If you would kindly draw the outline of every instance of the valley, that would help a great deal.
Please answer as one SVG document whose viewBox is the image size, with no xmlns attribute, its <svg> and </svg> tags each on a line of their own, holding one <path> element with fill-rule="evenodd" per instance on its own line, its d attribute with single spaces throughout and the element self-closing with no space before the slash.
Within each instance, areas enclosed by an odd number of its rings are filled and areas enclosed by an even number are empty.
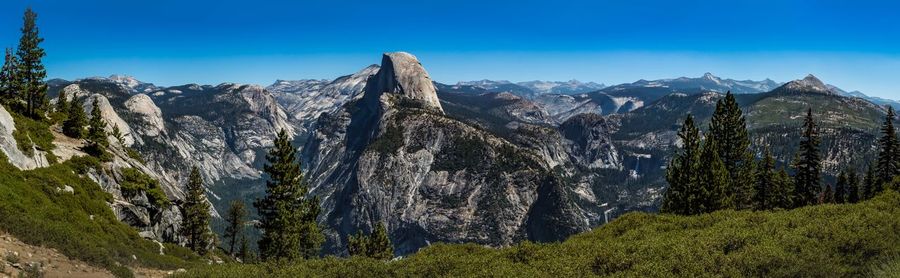
<svg viewBox="0 0 900 278">
<path fill-rule="evenodd" d="M 852 165 L 861 171 L 875 155 L 874 140 L 886 109 L 863 99 L 842 95 L 814 77 L 786 83 L 724 80 L 708 73 L 702 77 L 644 81 L 601 88 L 585 87 L 586 92 L 529 92 L 526 87 L 506 82 L 504 87 L 485 81 L 450 86 L 433 82 L 412 55 L 401 53 L 385 55 L 382 63 L 331 81 L 317 80 L 279 81 L 268 87 L 234 84 L 161 87 L 122 76 L 51 82 L 51 92 L 108 99 L 105 117 L 123 129 L 124 143 L 147 161 L 147 171 L 158 177 L 166 194 L 179 200 L 190 160 L 195 162 L 206 181 L 215 215 L 221 215 L 235 197 L 249 203 L 263 195 L 262 152 L 270 146 L 277 130 L 288 130 L 299 148 L 302 165 L 312 194 L 323 200 L 323 212 L 319 220 L 326 228 L 326 251 L 341 255 L 346 234 L 371 229 L 373 221 L 386 221 L 400 254 L 410 253 L 433 242 L 475 242 L 492 246 L 506 246 L 526 239 L 539 241 L 556 240 L 593 228 L 630 211 L 657 211 L 665 188 L 664 169 L 678 138 L 674 136 L 682 114 L 692 113 L 701 123 L 708 121 L 724 91 L 736 88 L 738 101 L 746 112 L 754 146 L 770 145 L 779 165 L 789 162 L 798 141 L 783 141 L 799 133 L 799 118 L 805 107 L 814 107 L 822 116 L 826 180 L 833 178 L 840 169 L 836 165 Z M 541 218 L 553 219 L 558 230 L 548 234 L 530 229 Z M 513 163 L 490 172 L 480 172 L 503 161 Z M 482 215 L 488 202 L 504 208 Z M 378 96 L 378 92 L 392 92 L 400 96 Z"/>
<path fill-rule="evenodd" d="M 708 72 L 700 76 L 633 81 L 629 83 L 486 79 L 443 83 L 447 60 L 420 58 L 404 50 L 345 60 L 359 64 L 318 70 L 344 74 L 332 79 L 278 79 L 269 85 L 235 83 L 170 85 L 171 80 L 143 80 L 129 76 L 57 78 L 43 66 L 47 57 L 35 12 L 27 7 L 15 51 L 7 48 L 0 74 L 0 256 L 0 273 L 10 277 L 483 277 L 671 277 L 887 277 L 900 270 L 900 194 L 900 143 L 896 130 L 898 101 L 842 89 L 811 74 L 785 81 L 724 78 Z M 244 71 L 272 72 L 249 62 Z M 534 76 L 529 68 L 521 68 L 519 76 Z M 649 76 L 659 76 L 659 72 L 646 67 Z"/>
</svg>

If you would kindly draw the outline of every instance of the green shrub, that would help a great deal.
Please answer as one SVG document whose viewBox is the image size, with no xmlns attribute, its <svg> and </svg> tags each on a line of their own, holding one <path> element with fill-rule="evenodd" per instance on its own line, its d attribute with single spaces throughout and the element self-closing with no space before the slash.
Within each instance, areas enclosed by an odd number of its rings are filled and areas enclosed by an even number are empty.
<svg viewBox="0 0 900 278">
<path fill-rule="evenodd" d="M 134 149 L 129 147 L 125 147 L 125 151 L 126 153 L 129 157 L 142 163 L 142 164 L 146 164 L 146 163 L 140 153 L 135 150 Z"/>
<path fill-rule="evenodd" d="M 403 129 L 401 126 L 394 124 L 389 124 L 384 133 L 379 136 L 370 146 L 371 149 L 378 152 L 380 154 L 396 154 L 398 150 L 402 147 L 404 143 L 403 138 Z"/>
<path fill-rule="evenodd" d="M 189 271 L 177 277 L 508 277 L 575 277 L 598 276 L 631 277 L 857 277 L 872 274 L 877 277 L 890 277 L 900 270 L 896 258 L 900 257 L 900 194 L 889 191 L 871 200 L 860 204 L 811 206 L 793 210 L 776 212 L 724 211 L 695 216 L 658 215 L 643 213 L 629 213 L 606 225 L 573 237 L 561 243 L 535 244 L 528 242 L 505 248 L 496 249 L 470 244 L 434 244 L 404 259 L 388 262 L 359 258 L 342 259 L 330 258 L 298 262 L 288 265 L 279 264 L 207 266 Z"/>
<path fill-rule="evenodd" d="M 875 265 L 872 270 L 868 275 L 869 277 L 884 278 L 900 278 L 900 259 L 895 259 L 887 260 L 887 262 Z"/>
<path fill-rule="evenodd" d="M 15 264 L 20 262 L 20 257 L 16 254 L 8 250 L 4 258 L 6 261 L 7 262 L 11 264 Z"/>
<path fill-rule="evenodd" d="M 53 144 L 54 136 L 50 131 L 47 123 L 35 120 L 15 113 L 11 113 L 15 123 L 16 129 L 12 134 L 17 143 L 19 149 L 29 157 L 34 157 L 34 148 L 47 153 L 47 160 L 52 163 L 56 163 L 58 158 L 51 152 L 55 147 Z"/>
<path fill-rule="evenodd" d="M 157 206 L 163 208 L 168 207 L 170 203 L 169 199 L 162 190 L 157 180 L 134 168 L 124 168 L 122 171 L 123 180 L 120 184 L 123 194 L 130 195 L 134 195 L 144 191 L 151 202 L 152 202 Z"/>
</svg>

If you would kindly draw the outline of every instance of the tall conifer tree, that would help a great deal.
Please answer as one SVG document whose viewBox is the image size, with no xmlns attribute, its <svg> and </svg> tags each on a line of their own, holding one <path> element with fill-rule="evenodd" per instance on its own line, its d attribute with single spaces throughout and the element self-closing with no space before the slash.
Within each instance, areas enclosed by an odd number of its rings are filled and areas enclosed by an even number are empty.
<svg viewBox="0 0 900 278">
<path fill-rule="evenodd" d="M 19 43 L 17 52 L 18 62 L 18 70 L 17 77 L 22 91 L 20 95 L 24 98 L 25 114 L 33 118 L 38 119 L 43 118 L 48 102 L 46 95 L 47 85 L 44 80 L 46 79 L 46 71 L 41 61 L 45 55 L 45 51 L 40 45 L 43 41 L 39 34 L 38 28 L 36 24 L 37 14 L 32 11 L 31 8 L 27 8 L 23 18 L 24 22 L 21 30 L 22 34 Z"/>
<path fill-rule="evenodd" d="M 18 75 L 18 58 L 13 54 L 11 49 L 7 48 L 5 52 L 4 61 L 2 68 L 0 68 L 0 103 L 10 104 L 14 104 L 17 98 L 17 94 L 19 93 L 20 87 Z"/>
<path fill-rule="evenodd" d="M 82 103 L 77 97 L 73 96 L 72 102 L 69 102 L 68 115 L 67 119 L 63 123 L 62 130 L 65 135 L 73 138 L 80 139 L 84 136 L 84 128 L 86 120 L 86 117 L 84 112 Z"/>
<path fill-rule="evenodd" d="M 881 130 L 882 135 L 879 141 L 879 145 L 880 149 L 876 169 L 876 183 L 878 183 L 880 188 L 884 184 L 892 181 L 894 176 L 898 175 L 900 172 L 900 168 L 898 164 L 898 153 L 900 153 L 900 146 L 898 146 L 898 141 L 895 129 L 893 125 L 893 121 L 895 117 L 894 111 L 892 107 L 888 105 L 888 111 L 885 117 Z"/>
<path fill-rule="evenodd" d="M 224 238 L 230 242 L 228 242 L 229 248 L 229 254 L 234 254 L 238 238 L 243 237 L 244 225 L 245 225 L 247 213 L 244 202 L 240 200 L 233 200 L 231 203 L 225 220 L 227 225 L 224 232 Z"/>
<path fill-rule="evenodd" d="M 867 200 L 873 198 L 877 193 L 881 191 L 879 182 L 877 183 L 874 169 L 870 164 L 866 172 L 865 176 L 863 179 L 863 185 L 864 191 L 863 198 Z"/>
<path fill-rule="evenodd" d="M 106 131 L 106 124 L 103 118 L 99 105 L 98 98 L 93 98 L 89 121 L 86 135 L 87 143 L 84 151 L 91 155 L 102 159 L 103 160 L 108 159 L 108 154 L 106 149 L 109 145 L 108 135 Z"/>
<path fill-rule="evenodd" d="M 673 156 L 667 168 L 666 177 L 669 186 L 665 193 L 660 212 L 685 215 L 694 214 L 698 211 L 693 205 L 696 201 L 697 197 L 697 187 L 700 151 L 700 138 L 699 129 L 695 126 L 693 116 L 689 114 L 684 121 L 682 126 L 677 135 L 681 142 L 681 146 Z"/>
<path fill-rule="evenodd" d="M 64 90 L 60 91 L 60 92 L 55 105 L 55 112 L 66 113 L 68 113 L 69 108 L 69 104 L 66 93 Z"/>
<path fill-rule="evenodd" d="M 348 237 L 348 252 L 350 256 L 362 256 L 375 259 L 386 260 L 393 258 L 393 247 L 388 234 L 383 223 L 379 223 L 370 235 L 365 235 L 360 231 L 354 236 L 352 235 Z"/>
<path fill-rule="evenodd" d="M 182 234 L 186 237 L 189 249 L 200 254 L 205 254 L 208 246 L 211 242 L 210 237 L 209 223 L 210 219 L 210 207 L 205 196 L 205 191 L 202 178 L 197 167 L 193 167 L 190 174 L 186 189 L 186 194 L 184 202 L 182 205 L 183 216 L 182 225 Z"/>
<path fill-rule="evenodd" d="M 844 203 L 847 201 L 848 189 L 848 176 L 846 171 L 842 170 L 839 174 L 836 181 L 834 193 L 834 199 L 833 197 L 835 203 Z"/>
<path fill-rule="evenodd" d="M 775 208 L 787 209 L 793 207 L 794 189 L 793 180 L 788 174 L 784 168 L 780 168 L 782 169 L 777 173 L 774 185 L 777 186 L 772 191 L 773 202 L 772 203 L 772 207 Z"/>
<path fill-rule="evenodd" d="M 760 160 L 755 168 L 756 172 L 756 180 L 755 187 L 753 191 L 753 200 L 754 208 L 758 210 L 765 210 L 774 208 L 776 198 L 775 194 L 779 194 L 779 185 L 776 184 L 778 179 L 775 167 L 775 161 L 768 147 L 764 152 L 762 160 Z"/>
<path fill-rule="evenodd" d="M 710 123 L 708 136 L 717 142 L 719 156 L 723 162 L 729 175 L 727 195 L 731 202 L 732 207 L 739 209 L 753 208 L 752 191 L 755 185 L 753 171 L 753 156 L 749 149 L 750 142 L 745 119 L 734 95 L 729 90 L 724 98 L 718 101 Z"/>
<path fill-rule="evenodd" d="M 99 106 L 98 98 L 93 98 L 92 103 L 92 108 L 90 114 L 90 118 L 88 124 L 88 128 L 87 139 L 93 144 L 104 147 L 108 146 L 108 136 L 106 132 L 106 124 L 102 117 L 102 113 Z"/>
<path fill-rule="evenodd" d="M 834 193 L 832 189 L 832 186 L 830 184 L 825 186 L 824 190 L 819 197 L 819 203 L 822 204 L 829 204 L 834 203 Z"/>
<path fill-rule="evenodd" d="M 804 120 L 802 138 L 800 143 L 796 160 L 793 164 L 795 168 L 795 188 L 794 205 L 798 207 L 815 204 L 817 201 L 817 197 L 821 191 L 821 159 L 819 151 L 819 140 L 816 126 L 810 107 Z"/>
<path fill-rule="evenodd" d="M 249 241 L 246 236 L 242 236 L 241 239 L 240 247 L 238 251 L 237 256 L 241 261 L 243 263 L 255 263 L 255 255 L 249 246 Z"/>
<path fill-rule="evenodd" d="M 854 172 L 851 171 L 847 176 L 847 182 L 848 186 L 847 189 L 846 202 L 851 203 L 856 203 L 861 200 L 860 193 L 860 183 L 858 175 Z"/>
<path fill-rule="evenodd" d="M 718 146 L 718 142 L 713 138 L 709 138 L 704 142 L 699 161 L 704 163 L 697 174 L 699 175 L 698 186 L 699 190 L 696 202 L 700 205 L 694 213 L 708 213 L 727 208 L 731 206 L 731 198 L 727 193 L 729 182 L 729 177 L 728 172 L 723 162 L 719 157 L 717 152 Z"/>
<path fill-rule="evenodd" d="M 307 198 L 308 189 L 304 183 L 299 164 L 296 157 L 296 149 L 292 146 L 290 136 L 282 129 L 278 134 L 273 147 L 266 156 L 268 163 L 263 167 L 269 178 L 266 184 L 266 196 L 262 199 L 257 200 L 254 204 L 260 215 L 260 227 L 263 233 L 259 243 L 260 256 L 264 260 L 276 260 L 280 259 L 293 260 L 303 258 L 311 258 L 318 255 L 320 246 L 324 238 L 316 223 L 316 218 L 320 210 L 317 197 Z"/>
</svg>

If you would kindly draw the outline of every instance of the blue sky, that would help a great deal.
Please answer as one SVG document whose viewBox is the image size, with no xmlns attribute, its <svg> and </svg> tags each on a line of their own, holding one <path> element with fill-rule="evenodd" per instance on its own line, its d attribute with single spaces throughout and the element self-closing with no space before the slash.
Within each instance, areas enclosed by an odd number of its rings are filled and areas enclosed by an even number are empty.
<svg viewBox="0 0 900 278">
<path fill-rule="evenodd" d="M 849 90 L 859 90 L 870 95 L 900 99 L 900 91 L 894 82 L 900 73 L 900 4 L 896 1 L 740 1 L 665 1 L 661 0 L 569 1 L 328 1 L 318 0 L 296 1 L 100 1 L 3 0 L 0 4 L 0 46 L 12 47 L 17 41 L 22 12 L 26 6 L 34 7 L 49 56 L 45 60 L 50 76 L 70 79 L 119 73 L 163 85 L 231 82 L 269 84 L 276 79 L 331 78 L 354 72 L 369 64 L 378 63 L 382 52 L 403 50 L 417 55 L 436 81 L 448 83 L 476 79 L 503 79 L 515 81 L 575 79 L 613 84 L 651 79 L 701 75 L 707 71 L 723 77 L 788 81 L 812 72 L 827 82 Z"/>
</svg>

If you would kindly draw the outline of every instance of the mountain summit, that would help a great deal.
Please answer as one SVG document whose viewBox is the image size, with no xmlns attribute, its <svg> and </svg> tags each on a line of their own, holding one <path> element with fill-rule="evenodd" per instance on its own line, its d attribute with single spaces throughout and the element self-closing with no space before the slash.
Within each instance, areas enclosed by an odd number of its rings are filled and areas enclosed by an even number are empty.
<svg viewBox="0 0 900 278">
<path fill-rule="evenodd" d="M 370 106 L 383 101 L 382 95 L 387 93 L 401 97 L 411 101 L 423 108 L 434 109 L 444 113 L 437 96 L 436 89 L 430 77 L 416 57 L 406 52 L 393 52 L 383 54 L 381 67 L 377 74 L 371 77 L 367 83 L 364 97 Z"/>
<path fill-rule="evenodd" d="M 721 82 L 721 79 L 711 73 L 707 72 L 702 77 L 702 79 L 707 79 L 705 80 L 713 81 L 717 83 Z"/>
<path fill-rule="evenodd" d="M 808 74 L 805 78 L 789 82 L 783 85 L 776 90 L 780 91 L 789 92 L 809 92 L 827 94 L 836 94 L 836 92 L 818 78 L 812 74 Z"/>
</svg>

